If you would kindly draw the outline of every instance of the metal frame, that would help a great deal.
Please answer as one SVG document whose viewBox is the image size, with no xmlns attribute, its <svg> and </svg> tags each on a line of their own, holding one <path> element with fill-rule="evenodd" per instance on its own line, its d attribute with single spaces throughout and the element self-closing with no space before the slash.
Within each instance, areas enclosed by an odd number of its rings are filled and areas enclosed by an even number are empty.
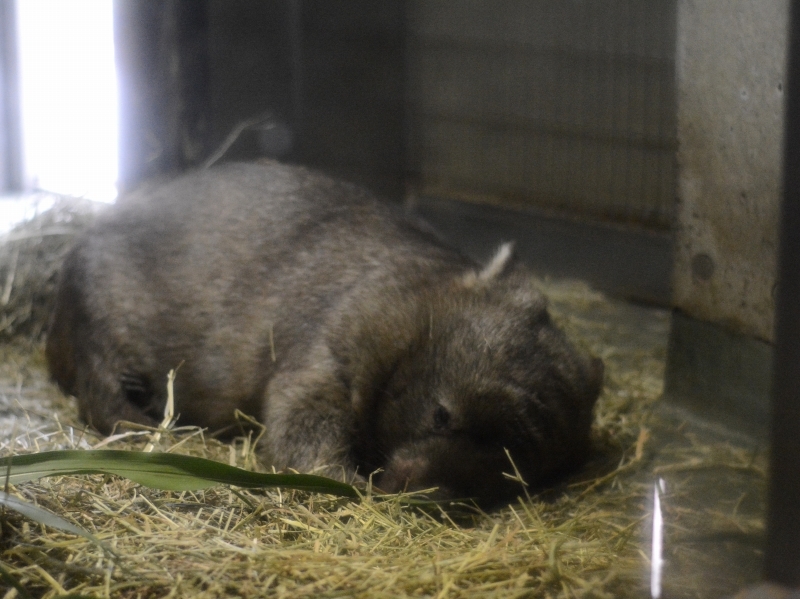
<svg viewBox="0 0 800 599">
<path fill-rule="evenodd" d="M 0 0 L 0 192 L 18 192 L 24 189 L 24 171 L 23 162 L 18 68 L 16 8 L 14 0 Z"/>
<path fill-rule="evenodd" d="M 790 20 L 787 72 L 787 95 L 785 107 L 784 194 L 782 211 L 778 285 L 776 304 L 776 338 L 772 406 L 770 481 L 764 575 L 767 580 L 789 586 L 800 586 L 800 2 L 793 0 L 790 5 Z"/>
</svg>

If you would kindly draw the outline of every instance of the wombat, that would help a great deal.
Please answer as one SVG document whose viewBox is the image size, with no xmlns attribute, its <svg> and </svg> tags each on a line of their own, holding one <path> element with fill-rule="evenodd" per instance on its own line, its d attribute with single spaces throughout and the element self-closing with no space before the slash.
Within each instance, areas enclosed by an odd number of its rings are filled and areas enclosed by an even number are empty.
<svg viewBox="0 0 800 599">
<path fill-rule="evenodd" d="M 166 398 L 166 373 L 180 365 L 174 388 L 179 423 L 224 430 L 235 422 L 234 410 L 256 415 L 266 428 L 264 450 L 269 464 L 354 478 L 382 469 L 373 482 L 387 492 L 437 487 L 440 498 L 472 497 L 487 506 L 520 493 L 520 484 L 503 474 L 517 471 L 530 486 L 539 486 L 556 474 L 579 466 L 587 455 L 593 407 L 602 385 L 603 362 L 580 354 L 550 320 L 544 300 L 506 244 L 483 268 L 442 242 L 431 229 L 357 187 L 300 167 L 268 162 L 256 164 L 229 164 L 185 175 L 169 183 L 122 198 L 78 240 L 63 265 L 45 353 L 52 376 L 63 391 L 77 397 L 81 418 L 108 435 L 119 420 L 154 425 L 161 419 Z"/>
</svg>

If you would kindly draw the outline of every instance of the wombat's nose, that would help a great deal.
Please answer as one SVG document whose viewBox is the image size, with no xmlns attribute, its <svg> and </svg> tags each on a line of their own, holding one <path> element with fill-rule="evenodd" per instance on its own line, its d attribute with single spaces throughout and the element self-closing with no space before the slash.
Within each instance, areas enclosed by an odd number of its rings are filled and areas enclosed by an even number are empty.
<svg viewBox="0 0 800 599">
<path fill-rule="evenodd" d="M 394 456 L 386 466 L 384 472 L 381 476 L 378 482 L 378 486 L 384 491 L 391 493 L 419 490 L 425 487 L 422 483 L 423 476 L 428 468 L 428 461 L 421 457 L 402 457 Z"/>
</svg>

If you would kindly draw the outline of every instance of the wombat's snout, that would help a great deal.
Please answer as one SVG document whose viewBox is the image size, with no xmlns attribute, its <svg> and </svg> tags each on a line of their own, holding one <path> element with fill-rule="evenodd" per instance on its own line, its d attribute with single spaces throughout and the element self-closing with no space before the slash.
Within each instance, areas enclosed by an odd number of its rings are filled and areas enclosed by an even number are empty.
<svg viewBox="0 0 800 599">
<path fill-rule="evenodd" d="M 422 483 L 429 468 L 429 462 L 424 456 L 414 456 L 396 455 L 391 459 L 378 479 L 377 485 L 382 490 L 388 493 L 395 493 L 420 490 L 428 487 Z"/>
</svg>

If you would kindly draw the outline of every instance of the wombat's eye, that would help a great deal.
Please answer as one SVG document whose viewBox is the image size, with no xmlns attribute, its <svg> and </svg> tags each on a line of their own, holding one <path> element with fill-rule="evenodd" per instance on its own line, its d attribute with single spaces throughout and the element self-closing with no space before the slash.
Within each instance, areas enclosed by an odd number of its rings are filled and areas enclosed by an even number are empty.
<svg viewBox="0 0 800 599">
<path fill-rule="evenodd" d="M 451 416 L 447 409 L 439 404 L 435 410 L 433 416 L 434 424 L 434 428 L 438 430 L 446 429 L 450 422 Z"/>
</svg>

